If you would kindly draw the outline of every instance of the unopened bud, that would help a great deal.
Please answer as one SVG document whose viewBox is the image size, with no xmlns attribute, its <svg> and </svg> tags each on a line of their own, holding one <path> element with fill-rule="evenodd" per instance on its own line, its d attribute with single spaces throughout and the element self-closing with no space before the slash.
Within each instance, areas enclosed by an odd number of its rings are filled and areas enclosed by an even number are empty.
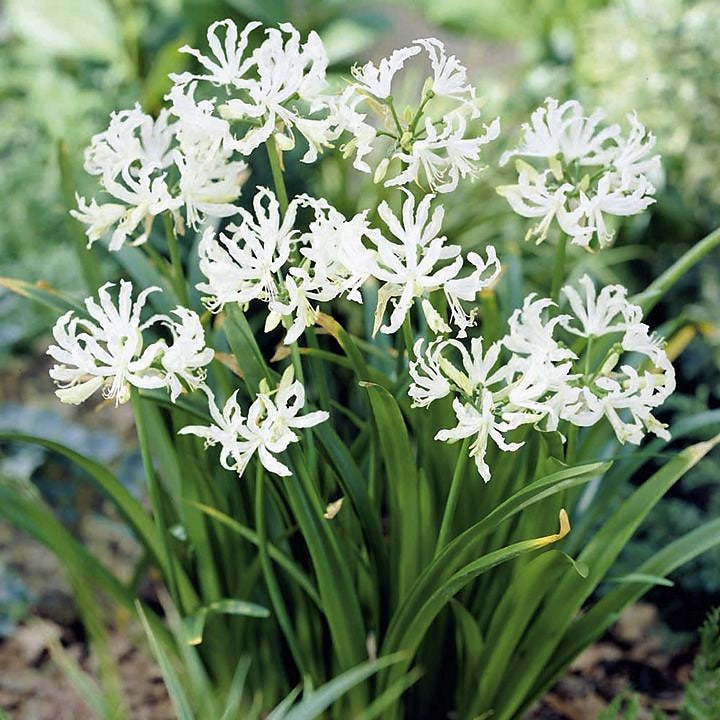
<svg viewBox="0 0 720 720">
<path fill-rule="evenodd" d="M 386 157 L 381 160 L 376 169 L 373 178 L 373 182 L 377 184 L 383 181 L 387 173 L 390 162 L 389 158 Z"/>
<path fill-rule="evenodd" d="M 295 146 L 295 141 L 293 137 L 286 135 L 282 133 L 275 133 L 274 138 L 277 146 L 280 151 L 284 152 L 292 150 Z"/>
<path fill-rule="evenodd" d="M 563 177 L 562 163 L 560 161 L 555 155 L 548 160 L 549 167 L 553 175 L 557 181 L 561 181 Z"/>
<path fill-rule="evenodd" d="M 600 370 L 600 375 L 606 375 L 612 371 L 615 368 L 620 357 L 620 353 L 615 349 L 613 349 L 608 356 L 604 362 Z"/>
</svg>

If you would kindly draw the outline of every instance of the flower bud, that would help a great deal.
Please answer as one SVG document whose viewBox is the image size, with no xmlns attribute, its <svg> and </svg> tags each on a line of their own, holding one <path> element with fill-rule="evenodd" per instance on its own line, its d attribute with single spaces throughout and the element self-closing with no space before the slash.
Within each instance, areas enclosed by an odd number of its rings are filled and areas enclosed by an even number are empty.
<svg viewBox="0 0 720 720">
<path fill-rule="evenodd" d="M 295 141 L 293 137 L 286 135 L 282 133 L 275 133 L 274 138 L 277 145 L 280 151 L 284 152 L 292 150 L 295 146 Z"/>
<path fill-rule="evenodd" d="M 376 169 L 373 178 L 373 182 L 377 184 L 383 181 L 387 173 L 390 162 L 389 158 L 386 157 L 381 160 Z"/>
</svg>

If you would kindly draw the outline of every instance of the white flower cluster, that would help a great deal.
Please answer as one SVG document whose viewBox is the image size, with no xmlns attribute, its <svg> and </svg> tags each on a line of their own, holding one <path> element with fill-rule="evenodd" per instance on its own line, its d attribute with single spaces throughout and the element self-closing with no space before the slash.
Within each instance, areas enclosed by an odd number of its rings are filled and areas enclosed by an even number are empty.
<svg viewBox="0 0 720 720">
<path fill-rule="evenodd" d="M 355 154 L 355 167 L 366 172 L 372 171 L 364 159 L 380 137 L 392 140 L 392 150 L 384 155 L 375 177 L 385 176 L 389 162 L 396 160 L 401 171 L 384 184 L 394 187 L 420 181 L 421 173 L 430 191 L 447 193 L 457 187 L 459 179 L 478 175 L 480 147 L 498 136 L 499 123 L 496 119 L 479 137 L 469 133 L 468 122 L 479 116 L 474 88 L 467 83 L 466 70 L 453 55 L 448 56 L 441 42 L 433 38 L 421 39 L 380 62 L 353 69 L 354 80 L 340 91 L 332 91 L 326 79 L 327 55 L 318 34 L 311 31 L 303 44 L 297 30 L 287 22 L 265 30 L 265 39 L 252 52 L 248 52 L 249 38 L 261 23 L 248 23 L 240 33 L 232 20 L 214 22 L 206 32 L 211 56 L 184 45 L 181 51 L 194 56 L 205 72 L 170 75 L 174 83 L 166 98 L 170 104 L 155 120 L 138 107 L 112 114 L 108 128 L 95 136 L 86 152 L 85 171 L 98 177 L 109 202 L 78 198 L 78 208 L 71 213 L 86 226 L 89 245 L 110 232 L 110 250 L 118 250 L 129 237 L 137 245 L 146 241 L 155 217 L 163 212 L 174 213 L 176 230 L 182 232 L 183 222 L 195 228 L 206 218 L 222 218 L 237 214 L 236 201 L 248 174 L 244 158 L 273 138 L 280 153 L 294 148 L 297 131 L 309 145 L 302 162 L 314 162 L 320 152 L 342 137 L 353 136 L 342 144 L 345 154 Z M 406 59 L 423 51 L 427 53 L 433 73 L 415 113 L 399 119 L 390 96 L 391 81 Z M 452 106 L 435 122 L 427 113 L 429 103 L 443 100 Z M 367 112 L 380 108 L 378 128 L 367 122 Z M 196 100 L 207 88 L 211 85 L 211 97 Z"/>
<path fill-rule="evenodd" d="M 264 29 L 254 21 L 240 31 L 231 20 L 215 21 L 206 32 L 210 54 L 186 46 L 180 50 L 194 56 L 200 68 L 174 76 L 167 106 L 155 120 L 136 108 L 112 114 L 108 128 L 86 150 L 85 170 L 98 177 L 110 201 L 84 200 L 72 214 L 87 225 L 89 245 L 109 232 L 111 249 L 146 242 L 155 216 L 165 213 L 183 234 L 186 225 L 199 232 L 206 221 L 228 218 L 222 229 L 208 221 L 198 244 L 203 304 L 215 313 L 229 303 L 245 308 L 251 301 L 266 304 L 265 332 L 283 324 L 287 345 L 318 321 L 321 304 L 343 299 L 363 304 L 363 285 L 378 283 L 373 333 L 396 334 L 415 305 L 421 307 L 429 331 L 441 336 L 427 345 L 418 339 L 409 367 L 413 405 L 424 408 L 436 400 L 452 395 L 457 427 L 438 431 L 436 440 L 452 442 L 466 438 L 480 475 L 487 481 L 491 473 L 485 458 L 490 438 L 503 451 L 515 451 L 523 444 L 509 433 L 529 425 L 552 432 L 564 423 L 586 428 L 607 417 L 620 442 L 639 443 L 648 430 L 666 438 L 668 431 L 651 414 L 674 389 L 674 372 L 662 346 L 642 322 L 640 308 L 628 302 L 624 287 L 605 286 L 598 296 L 589 277 L 580 280 L 583 296 L 573 287 L 562 288 L 571 313 L 560 314 L 551 299 L 528 298 L 509 320 L 509 332 L 498 342 L 484 348 L 482 339 L 460 342 L 476 322 L 479 292 L 493 285 L 502 270 L 493 245 L 468 254 L 442 234 L 444 208 L 436 197 L 479 173 L 481 146 L 498 137 L 499 120 L 477 132 L 480 114 L 466 68 L 435 38 L 419 39 L 378 62 L 352 68 L 352 79 L 338 90 L 329 87 L 325 48 L 315 31 L 304 40 L 290 23 Z M 169 315 L 140 316 L 148 296 L 160 288 L 143 290 L 135 301 L 130 282 L 121 281 L 117 305 L 109 295 L 110 282 L 86 300 L 87 319 L 70 311 L 56 321 L 50 373 L 62 402 L 81 403 L 99 389 L 118 404 L 128 401 L 131 388 L 167 388 L 174 403 L 183 390 L 203 389 L 213 423 L 181 430 L 221 446 L 221 465 L 242 475 L 254 454 L 268 471 L 284 477 L 292 471 L 276 457 L 299 439 L 293 428 L 308 428 L 329 418 L 326 411 L 298 416 L 305 402 L 305 390 L 290 368 L 273 391 L 264 381 L 245 416 L 234 392 L 221 410 L 205 381 L 205 367 L 214 355 L 197 314 L 180 306 Z M 521 216 L 541 218 L 528 235 L 544 239 L 554 219 L 573 242 L 586 247 L 596 238 L 601 247 L 609 243 L 606 215 L 631 215 L 648 207 L 655 192 L 649 178 L 659 168 L 658 156 L 649 156 L 655 141 L 633 114 L 628 136 L 617 125 L 599 129 L 602 113 L 587 116 L 575 100 L 561 105 L 550 97 L 524 127 L 523 143 L 502 156 L 501 165 L 517 155 L 518 184 L 497 189 Z M 327 201 L 302 194 L 287 202 L 278 179 L 278 160 L 301 138 L 307 145 L 302 162 L 313 163 L 323 149 L 337 144 L 355 168 L 399 191 L 399 214 L 385 201 L 348 219 Z M 278 195 L 264 186 L 252 198 L 252 210 L 238 204 L 239 193 L 247 175 L 245 158 L 265 143 L 269 152 Z M 421 91 L 402 113 L 397 112 L 398 75 L 414 57 L 426 57 L 432 71 Z M 443 295 L 442 308 L 429 298 Z M 381 157 L 373 169 L 368 156 Z M 157 339 L 146 345 L 146 332 Z"/>
<path fill-rule="evenodd" d="M 84 300 L 89 318 L 79 317 L 71 310 L 58 319 L 53 329 L 55 343 L 46 351 L 56 362 L 49 374 L 59 388 L 55 393 L 62 402 L 78 405 L 102 387 L 105 399 L 114 399 L 116 404 L 126 403 L 130 396 L 130 386 L 143 389 L 168 388 L 173 403 L 185 387 L 192 390 L 200 386 L 205 378 L 204 368 L 214 358 L 214 351 L 206 346 L 204 332 L 197 313 L 179 306 L 173 312 L 175 318 L 161 313 L 142 323 L 140 317 L 148 295 L 161 289 L 152 287 L 142 291 L 133 303 L 131 282 L 121 280 L 117 304 L 113 302 L 108 290 L 114 285 L 108 282 L 98 290 L 99 305 L 92 297 Z M 145 347 L 143 333 L 153 327 L 165 329 L 171 340 L 159 339 Z"/>
<path fill-rule="evenodd" d="M 515 212 L 525 217 L 541 219 L 528 233 L 528 238 L 536 236 L 538 244 L 544 240 L 554 219 L 573 243 L 588 248 L 595 237 L 600 248 L 612 243 L 614 233 L 607 227 L 606 216 L 630 216 L 644 211 L 654 200 L 655 187 L 648 177 L 658 173 L 660 168 L 659 155 L 650 155 L 656 139 L 632 113 L 627 116 L 631 129 L 626 137 L 618 124 L 599 129 L 604 113 L 599 110 L 586 117 L 581 105 L 575 100 L 560 104 L 553 98 L 548 98 L 545 104 L 533 112 L 530 123 L 523 125 L 523 141 L 518 147 L 503 154 L 499 164 L 504 165 L 512 157 L 526 158 L 543 164 L 538 168 L 522 159 L 516 161 L 518 176 L 517 184 L 499 187 L 498 192 L 507 199 Z"/>
<path fill-rule="evenodd" d="M 227 231 L 217 234 L 211 229 L 206 230 L 199 247 L 200 269 L 207 279 L 196 287 L 205 294 L 204 303 L 215 312 L 230 302 L 245 305 L 254 299 L 266 303 L 269 311 L 264 330 L 272 330 L 282 321 L 288 329 L 285 344 L 294 343 L 304 330 L 316 322 L 319 310 L 318 304 L 343 297 L 362 304 L 361 286 L 372 277 L 382 282 L 375 318 L 375 332 L 396 333 L 417 298 L 421 298 L 428 323 L 435 331 L 449 332 L 451 328 L 426 300 L 430 291 L 442 289 L 448 301 L 451 319 L 461 335 L 476 319 L 462 308 L 462 301 L 471 301 L 499 275 L 500 265 L 493 247 L 487 246 L 487 258 L 483 259 L 476 253 L 469 253 L 467 259 L 473 270 L 461 276 L 466 264 L 459 246 L 447 244 L 447 238 L 440 234 L 444 211 L 440 206 L 429 212 L 434 195 L 426 195 L 416 207 L 414 196 L 408 192 L 399 219 L 384 201 L 377 211 L 389 232 L 370 227 L 366 211 L 347 219 L 327 202 L 304 195 L 293 198 L 282 218 L 274 192 L 261 187 L 253 199 L 254 214 L 240 209 L 241 223 L 228 226 Z M 313 217 L 304 233 L 296 228 L 298 211 L 310 208 Z M 388 324 L 381 325 L 389 301 L 394 305 Z"/>
<path fill-rule="evenodd" d="M 598 295 L 590 278 L 584 275 L 579 282 L 585 296 L 569 285 L 562 289 L 573 313 L 546 317 L 555 303 L 530 295 L 510 319 L 508 334 L 485 350 L 481 339 L 472 339 L 469 350 L 455 339 L 433 341 L 423 350 L 423 339 L 414 346 L 416 360 L 409 365 L 412 382 L 408 391 L 415 407 L 424 407 L 441 398 L 452 396 L 457 427 L 437 432 L 436 439 L 450 442 L 473 437 L 470 452 L 484 481 L 490 480 L 490 469 L 485 460 L 489 438 L 503 451 L 516 451 L 524 443 L 507 441 L 506 434 L 526 424 L 548 431 L 557 430 L 561 420 L 580 427 L 591 426 L 606 417 L 620 442 L 639 444 L 647 431 L 669 439 L 666 428 L 651 414 L 675 389 L 675 372 L 659 341 L 641 321 L 641 309 L 627 300 L 625 287 L 617 285 L 605 286 Z M 561 332 L 584 339 L 581 356 L 556 337 Z M 644 364 L 639 371 L 629 364 L 633 354 L 643 356 Z M 617 340 L 607 349 L 595 340 L 616 334 Z M 593 346 L 604 352 L 599 359 L 593 352 Z M 619 366 L 622 357 L 631 356 Z"/>
<path fill-rule="evenodd" d="M 242 475 L 253 455 L 257 452 L 260 462 L 268 471 L 280 476 L 288 476 L 292 474 L 289 468 L 273 456 L 285 451 L 291 444 L 300 441 L 299 437 L 292 429 L 311 427 L 327 420 L 329 416 L 324 410 L 297 416 L 305 403 L 305 389 L 299 381 L 294 381 L 293 368 L 289 367 L 283 375 L 277 389 L 271 392 L 265 380 L 261 381 L 260 389 L 245 418 L 237 399 L 237 390 L 232 395 L 220 411 L 211 390 L 206 388 L 213 423 L 208 426 L 186 426 L 180 430 L 180 434 L 192 434 L 204 439 L 207 446 L 221 445 L 220 460 L 223 467 Z"/>
<path fill-rule="evenodd" d="M 240 33 L 232 19 L 214 22 L 208 29 L 207 40 L 214 57 L 204 56 L 199 50 L 184 46 L 180 51 L 193 55 L 207 72 L 199 75 L 188 72 L 170 76 L 175 83 L 171 96 L 186 87 L 194 89 L 199 81 L 224 89 L 225 97 L 217 109 L 222 118 L 233 122 L 232 147 L 243 155 L 248 155 L 274 135 L 281 150 L 288 150 L 295 146 L 295 129 L 305 138 L 310 147 L 303 158 L 303 162 L 314 162 L 321 147 L 328 145 L 329 119 L 306 117 L 317 112 L 313 105 L 327 88 L 326 71 L 328 60 L 324 46 L 316 32 L 310 32 L 305 43 L 301 43 L 299 33 L 290 23 L 281 23 L 278 28 L 265 29 L 266 39 L 251 53 L 246 52 L 250 34 L 262 24 L 251 21 Z M 310 105 L 309 112 L 299 109 L 294 104 L 298 100 Z M 317 109 L 321 110 L 324 105 L 320 100 Z"/>
<path fill-rule="evenodd" d="M 177 230 L 182 231 L 183 223 L 180 211 L 184 208 L 186 222 L 193 227 L 206 217 L 226 217 L 236 212 L 235 201 L 247 176 L 247 166 L 242 160 L 233 160 L 228 123 L 211 115 L 213 104 L 209 101 L 195 102 L 190 91 L 186 96 L 174 88 L 169 97 L 174 101 L 170 110 L 163 109 L 155 120 L 136 105 L 134 109 L 113 113 L 107 130 L 94 136 L 86 152 L 85 168 L 88 173 L 98 176 L 103 190 L 113 200 L 100 204 L 93 198 L 90 203 L 78 196 L 78 209 L 70 213 L 87 227 L 86 233 L 89 245 L 112 230 L 109 249 L 118 251 L 130 236 L 136 245 L 147 240 L 154 218 L 164 212 L 173 213 Z M 142 231 L 134 237 L 139 226 Z"/>
<path fill-rule="evenodd" d="M 376 182 L 386 178 L 393 160 L 400 169 L 398 173 L 385 180 L 385 187 L 398 187 L 413 183 L 424 184 L 430 192 L 443 193 L 455 191 L 461 178 L 475 178 L 481 170 L 480 155 L 482 146 L 497 138 L 499 131 L 499 119 L 495 119 L 478 134 L 469 124 L 480 116 L 475 88 L 468 83 L 466 69 L 454 55 L 448 55 L 443 43 L 435 38 L 417 39 L 412 45 L 397 50 L 377 64 L 371 62 L 352 68 L 353 80 L 340 96 L 328 98 L 335 139 L 349 133 L 353 138 L 341 146 L 346 157 L 354 154 L 354 167 L 364 172 L 373 172 L 365 157 L 371 153 L 379 139 L 384 139 L 390 142 L 374 172 Z M 423 52 L 427 55 L 433 74 L 426 81 L 420 99 L 400 116 L 396 110 L 392 93 L 394 76 L 404 67 L 407 60 Z M 376 124 L 368 122 L 370 112 L 375 116 Z M 435 108 L 443 113 L 429 113 Z"/>
</svg>

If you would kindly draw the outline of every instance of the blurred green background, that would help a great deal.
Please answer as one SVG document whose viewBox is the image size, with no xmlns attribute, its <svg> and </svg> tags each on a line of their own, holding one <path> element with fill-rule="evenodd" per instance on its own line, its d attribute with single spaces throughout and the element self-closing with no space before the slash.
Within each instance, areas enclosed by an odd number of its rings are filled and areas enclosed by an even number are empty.
<svg viewBox="0 0 720 720">
<path fill-rule="evenodd" d="M 657 136 L 665 175 L 656 203 L 647 214 L 618 227 L 616 246 L 598 255 L 573 253 L 573 275 L 589 270 L 606 282 L 620 281 L 637 292 L 720 221 L 720 4 L 715 0 L 573 0 L 426 0 L 371 3 L 349 0 L 7 0 L 0 9 L 0 192 L 3 214 L 0 224 L 0 275 L 47 283 L 82 298 L 86 294 L 77 254 L 83 231 L 66 214 L 74 191 L 93 193 L 93 184 L 81 172 L 83 150 L 92 134 L 104 128 L 111 110 L 130 106 L 139 98 L 144 110 L 156 113 L 169 86 L 168 73 L 181 70 L 188 57 L 176 51 L 184 43 L 202 47 L 207 26 L 217 18 L 258 19 L 270 24 L 290 19 L 303 33 L 316 28 L 326 43 L 334 73 L 347 73 L 349 62 L 377 56 L 421 36 L 438 35 L 466 64 L 485 101 L 485 119 L 502 115 L 502 138 L 484 153 L 488 168 L 475 184 L 467 185 L 447 200 L 450 233 L 469 246 L 493 242 L 508 265 L 508 283 L 516 277 L 545 278 L 534 247 L 523 244 L 526 222 L 514 216 L 493 188 L 509 179 L 496 165 L 503 147 L 514 144 L 520 124 L 547 95 L 579 98 L 588 110 L 604 106 L 611 121 L 621 121 L 632 109 Z M 131 485 L 137 481 L 137 459 L 123 450 L 122 428 L 87 429 L 96 422 L 56 411 L 43 355 L 52 316 L 0 286 L 0 426 L 74 435 L 75 442 L 103 461 L 124 464 L 123 478 Z M 720 258 L 715 254 L 694 271 L 655 310 L 649 322 L 674 338 L 680 387 L 668 415 L 717 408 L 720 395 Z M 627 565 L 720 510 L 718 457 L 709 457 L 666 499 L 626 556 Z M 720 601 L 720 553 L 712 553 L 684 568 L 676 577 L 675 588 L 658 588 L 651 597 L 663 608 L 666 620 L 677 631 L 695 630 L 708 607 Z M 82 524 L 77 513 L 93 512 L 93 502 L 80 502 L 68 467 L 58 469 L 41 451 L 6 448 L 0 474 L 15 479 L 63 474 L 63 495 L 54 483 L 46 483 L 49 500 L 66 511 L 69 523 Z M 338 180 L 341 166 L 331 152 L 295 180 L 348 211 L 374 201 Z M 0 636 L 33 608 L 33 594 L 0 559 Z M 103 259 L 110 277 L 119 270 L 106 254 Z"/>
</svg>

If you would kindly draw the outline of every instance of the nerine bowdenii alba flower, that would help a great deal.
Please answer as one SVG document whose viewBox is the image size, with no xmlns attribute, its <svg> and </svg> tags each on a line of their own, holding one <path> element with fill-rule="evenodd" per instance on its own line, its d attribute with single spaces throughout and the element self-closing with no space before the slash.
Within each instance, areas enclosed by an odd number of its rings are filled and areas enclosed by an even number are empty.
<svg viewBox="0 0 720 720">
<path fill-rule="evenodd" d="M 282 377 L 276 389 L 271 391 L 264 379 L 255 398 L 245 416 L 237 400 L 237 390 L 232 394 L 222 409 L 218 408 L 213 393 L 206 386 L 209 408 L 213 422 L 209 425 L 195 425 L 183 427 L 179 434 L 192 434 L 204 439 L 206 446 L 220 445 L 220 461 L 222 466 L 242 476 L 251 458 L 256 454 L 266 470 L 280 476 L 292 476 L 291 470 L 276 457 L 294 443 L 299 442 L 300 438 L 293 430 L 312 427 L 328 419 L 329 415 L 324 411 L 315 411 L 302 415 L 298 414 L 305 405 L 305 389 L 301 382 L 294 380 L 293 368 L 289 367 Z"/>
<path fill-rule="evenodd" d="M 514 211 L 524 217 L 539 218 L 539 222 L 528 231 L 527 238 L 535 238 L 538 243 L 545 239 L 554 220 L 574 244 L 587 248 L 595 241 L 601 249 L 612 243 L 614 231 L 608 224 L 607 216 L 631 216 L 642 212 L 654 202 L 655 187 L 652 180 L 660 175 L 660 157 L 651 153 L 656 140 L 633 113 L 627 116 L 631 131 L 625 136 L 618 124 L 600 127 L 605 114 L 599 109 L 588 117 L 579 102 L 573 100 L 560 104 L 555 98 L 547 98 L 545 104 L 533 112 L 530 122 L 522 125 L 522 141 L 517 147 L 504 153 L 500 160 L 501 167 L 516 156 L 517 183 L 499 187 L 498 192 L 507 199 Z"/>
<path fill-rule="evenodd" d="M 456 339 L 440 339 L 424 347 L 424 340 L 417 341 L 409 368 L 411 382 L 408 393 L 416 407 L 425 407 L 442 398 L 452 397 L 458 426 L 437 432 L 436 439 L 450 442 L 473 437 L 470 450 L 482 478 L 489 481 L 491 470 L 485 459 L 490 438 L 503 452 L 520 448 L 522 440 L 509 440 L 507 434 L 527 424 L 545 431 L 559 430 L 561 423 L 586 428 L 606 418 L 621 443 L 639 444 L 648 431 L 669 440 L 667 429 L 653 414 L 675 389 L 675 373 L 661 341 L 642 321 L 642 310 L 627 299 L 627 290 L 619 285 L 604 286 L 598 294 L 591 279 L 584 275 L 579 281 L 581 292 L 572 286 L 565 286 L 562 292 L 569 305 L 567 313 L 552 313 L 556 305 L 549 299 L 529 295 L 510 318 L 508 334 L 485 350 L 481 339 L 472 339 L 469 349 Z M 593 345 L 605 350 L 599 355 L 592 353 Z"/>
<path fill-rule="evenodd" d="M 142 389 L 168 388 L 173 402 L 185 388 L 192 390 L 204 382 L 205 366 L 213 359 L 214 351 L 206 346 L 203 328 L 197 315 L 187 308 L 177 307 L 171 316 L 156 313 L 143 323 L 140 317 L 149 295 L 161 289 L 156 287 L 145 288 L 133 301 L 131 283 L 121 279 L 116 303 L 109 292 L 114 284 L 108 282 L 98 290 L 98 303 L 92 296 L 84 301 L 88 316 L 81 316 L 72 310 L 59 317 L 53 329 L 54 343 L 46 351 L 57 362 L 48 372 L 58 387 L 56 394 L 63 403 L 80 404 L 101 388 L 103 397 L 114 400 L 116 405 L 128 402 L 131 387 Z M 145 336 L 153 331 L 161 331 L 164 325 L 169 334 L 169 340 L 161 337 L 148 344 Z"/>
</svg>

